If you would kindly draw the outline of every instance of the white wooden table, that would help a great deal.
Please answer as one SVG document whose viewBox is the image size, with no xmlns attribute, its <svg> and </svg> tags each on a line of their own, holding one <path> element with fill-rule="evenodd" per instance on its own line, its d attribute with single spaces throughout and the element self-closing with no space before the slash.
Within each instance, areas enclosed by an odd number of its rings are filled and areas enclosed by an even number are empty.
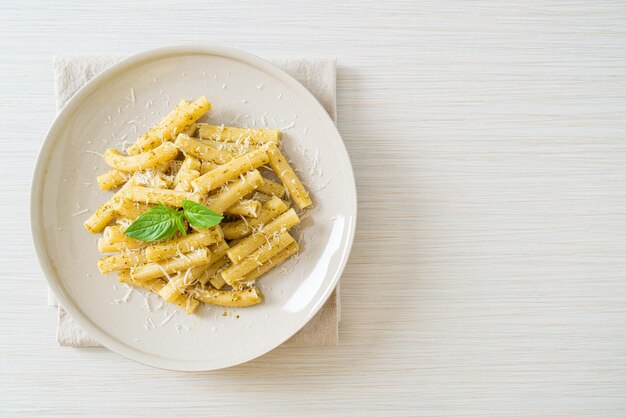
<svg viewBox="0 0 626 418">
<path fill-rule="evenodd" d="M 626 10 L 625 2 L 379 2 L 348 3 L 325 1 L 263 5 L 259 1 L 213 3 L 149 1 L 142 4 L 131 2 L 0 2 L 1 243 L 0 342 L 0 414 L 33 416 L 77 414 L 284 416 L 305 415 L 332 416 L 623 416 L 626 411 Z M 279 349 L 248 364 L 219 372 L 186 374 L 157 370 L 130 362 L 104 349 L 60 349 L 55 342 L 56 313 L 46 305 L 46 287 L 31 245 L 28 214 L 30 176 L 40 143 L 55 114 L 51 62 L 54 53 L 132 53 L 159 46 L 200 41 L 241 48 L 261 56 L 336 56 L 340 65 L 338 85 L 339 125 L 354 164 L 359 191 L 359 225 L 351 259 L 342 281 L 343 317 L 337 349 Z"/>
</svg>

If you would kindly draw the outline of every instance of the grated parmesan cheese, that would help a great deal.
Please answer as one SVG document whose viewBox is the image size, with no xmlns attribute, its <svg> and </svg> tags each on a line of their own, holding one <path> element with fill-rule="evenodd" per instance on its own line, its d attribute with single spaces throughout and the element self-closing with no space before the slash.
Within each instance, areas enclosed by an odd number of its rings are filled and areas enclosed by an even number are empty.
<svg viewBox="0 0 626 418">
<path fill-rule="evenodd" d="M 85 150 L 85 153 L 93 154 L 101 157 L 104 157 L 103 154 L 96 151 L 89 150 Z"/>
<path fill-rule="evenodd" d="M 78 216 L 84 214 L 88 212 L 88 209 L 83 209 L 85 210 L 82 210 L 78 212 L 72 214 L 73 217 Z"/>
<path fill-rule="evenodd" d="M 168 323 L 173 317 L 177 312 L 176 311 L 172 311 L 169 315 L 166 316 L 160 324 L 161 327 Z"/>
<path fill-rule="evenodd" d="M 130 288 L 127 284 L 128 290 L 126 294 L 122 299 L 123 302 L 126 303 L 130 300 L 131 294 L 132 296 L 133 290 L 131 286 Z"/>
<path fill-rule="evenodd" d="M 150 319 L 149 316 L 146 321 L 146 322 L 151 328 L 152 329 L 156 329 L 156 326 L 154 322 L 151 317 Z"/>
<path fill-rule="evenodd" d="M 135 95 L 134 88 L 131 88 L 130 90 L 130 94 L 131 95 L 127 96 L 127 100 L 132 103 L 135 103 Z"/>
</svg>

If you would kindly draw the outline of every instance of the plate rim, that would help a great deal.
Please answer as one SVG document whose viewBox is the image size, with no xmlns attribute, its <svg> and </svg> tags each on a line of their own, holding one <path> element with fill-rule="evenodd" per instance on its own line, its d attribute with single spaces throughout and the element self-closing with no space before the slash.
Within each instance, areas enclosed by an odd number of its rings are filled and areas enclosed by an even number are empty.
<svg viewBox="0 0 626 418">
<path fill-rule="evenodd" d="M 45 136 L 38 153 L 31 179 L 30 202 L 29 208 L 31 236 L 39 264 L 50 288 L 60 304 L 80 326 L 97 339 L 103 346 L 131 360 L 156 368 L 180 371 L 206 371 L 227 368 L 253 360 L 275 349 L 298 332 L 316 315 L 335 289 L 346 267 L 353 245 L 357 222 L 357 191 L 352 163 L 344 142 L 335 123 L 313 94 L 289 74 L 267 61 L 253 54 L 234 48 L 211 45 L 193 45 L 171 46 L 147 50 L 127 57 L 98 73 L 77 91 L 56 115 Z M 43 240 L 44 233 L 44 217 L 39 215 L 43 197 L 43 179 L 50 163 L 57 140 L 53 137 L 70 116 L 70 111 L 91 94 L 99 89 L 102 81 L 118 72 L 127 70 L 142 62 L 171 56 L 184 54 L 205 55 L 215 55 L 241 61 L 267 72 L 295 90 L 305 98 L 307 106 L 317 108 L 332 126 L 340 141 L 339 149 L 348 163 L 346 168 L 350 185 L 351 199 L 347 241 L 344 246 L 338 268 L 334 271 L 332 279 L 321 297 L 300 326 L 287 336 L 265 350 L 256 354 L 220 364 L 210 365 L 211 359 L 181 362 L 144 352 L 120 341 L 113 335 L 105 332 L 80 310 L 73 300 L 60 291 L 62 280 L 58 277 Z"/>
</svg>

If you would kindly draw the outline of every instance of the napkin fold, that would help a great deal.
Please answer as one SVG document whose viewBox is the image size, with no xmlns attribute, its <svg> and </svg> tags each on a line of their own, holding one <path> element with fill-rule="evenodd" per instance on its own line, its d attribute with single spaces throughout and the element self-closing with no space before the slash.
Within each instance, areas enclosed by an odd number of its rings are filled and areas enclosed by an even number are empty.
<svg viewBox="0 0 626 418">
<path fill-rule="evenodd" d="M 297 80 L 314 95 L 327 111 L 334 121 L 336 121 L 336 61 L 332 59 L 316 59 L 294 58 L 268 60 L 289 74 Z M 95 75 L 124 58 L 116 55 L 59 55 L 54 58 L 53 65 L 55 80 L 57 112 L 61 109 L 74 94 Z M 340 320 L 339 285 L 326 303 L 311 321 L 290 339 L 282 345 L 286 347 L 329 347 L 336 346 L 338 342 L 338 325 Z M 57 302 L 51 290 L 48 299 L 49 305 L 58 306 L 58 319 L 57 338 L 59 345 L 71 347 L 101 347 L 100 343 L 84 331 Z"/>
</svg>

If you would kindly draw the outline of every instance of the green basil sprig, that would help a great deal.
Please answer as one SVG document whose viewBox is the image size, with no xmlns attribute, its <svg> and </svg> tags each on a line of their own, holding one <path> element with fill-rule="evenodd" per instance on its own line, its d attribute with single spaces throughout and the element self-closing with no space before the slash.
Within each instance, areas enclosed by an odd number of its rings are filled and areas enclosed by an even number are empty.
<svg viewBox="0 0 626 418">
<path fill-rule="evenodd" d="M 200 229 L 212 227 L 220 223 L 223 217 L 204 205 L 188 200 L 183 200 L 183 206 L 184 215 L 192 227 Z"/>
<path fill-rule="evenodd" d="M 189 200 L 184 200 L 182 212 L 160 203 L 156 206 L 146 211 L 133 222 L 124 232 L 126 236 L 142 241 L 147 242 L 155 241 L 169 238 L 179 231 L 186 236 L 186 227 L 183 217 L 187 220 L 192 227 L 200 229 L 209 228 L 220 223 L 223 217 L 205 206 Z"/>
</svg>

